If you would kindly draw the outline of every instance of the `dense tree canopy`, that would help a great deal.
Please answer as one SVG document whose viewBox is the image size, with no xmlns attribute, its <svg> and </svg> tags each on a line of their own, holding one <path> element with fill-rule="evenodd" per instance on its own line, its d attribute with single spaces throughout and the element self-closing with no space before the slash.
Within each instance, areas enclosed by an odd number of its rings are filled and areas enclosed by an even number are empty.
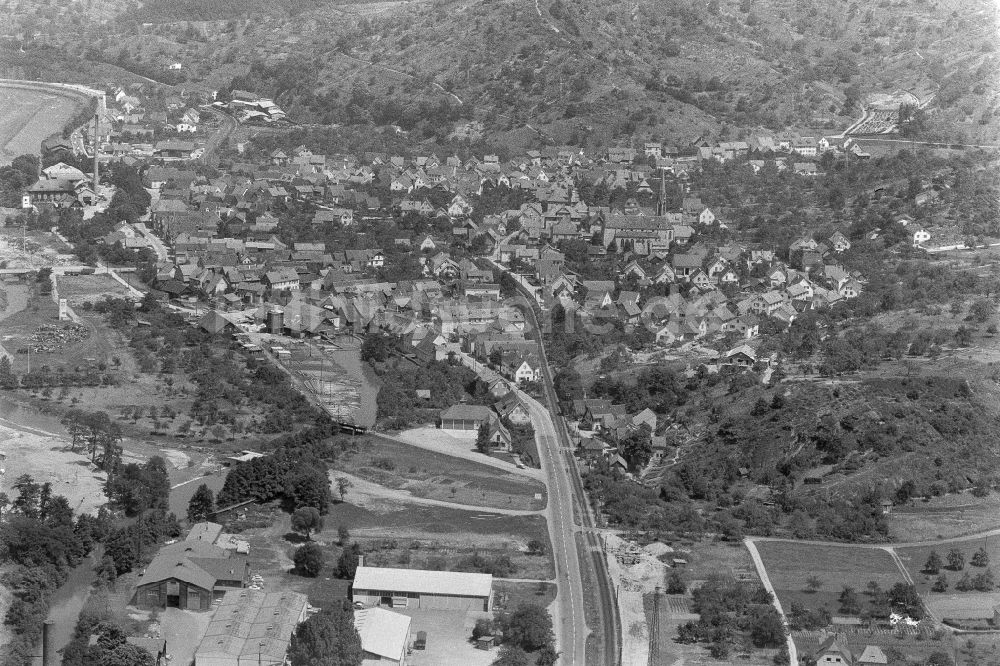
<svg viewBox="0 0 1000 666">
<path fill-rule="evenodd" d="M 348 606 L 334 603 L 330 605 L 311 617 L 297 627 L 291 641 L 288 656 L 292 666 L 360 666 L 363 655 L 360 638 L 353 624 L 353 613 Z"/>
</svg>

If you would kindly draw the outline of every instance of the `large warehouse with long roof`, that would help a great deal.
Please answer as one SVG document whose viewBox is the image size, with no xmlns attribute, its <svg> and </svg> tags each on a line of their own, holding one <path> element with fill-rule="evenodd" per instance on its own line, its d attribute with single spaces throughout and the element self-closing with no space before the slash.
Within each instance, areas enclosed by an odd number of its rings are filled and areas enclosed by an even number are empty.
<svg viewBox="0 0 1000 666">
<path fill-rule="evenodd" d="M 352 599 L 368 606 L 380 605 L 396 608 L 412 608 L 416 609 L 492 611 L 492 575 L 486 574 L 385 568 L 358 566 L 352 589 Z"/>
</svg>

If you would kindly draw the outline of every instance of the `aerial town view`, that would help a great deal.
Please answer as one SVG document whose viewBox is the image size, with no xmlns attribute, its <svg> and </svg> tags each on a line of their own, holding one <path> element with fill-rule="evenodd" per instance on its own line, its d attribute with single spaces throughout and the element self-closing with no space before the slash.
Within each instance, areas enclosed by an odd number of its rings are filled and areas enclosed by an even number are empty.
<svg viewBox="0 0 1000 666">
<path fill-rule="evenodd" d="M 99 0 L 0 0 L 0 666 L 1000 666 L 1000 5 L 989 0 Z"/>
</svg>

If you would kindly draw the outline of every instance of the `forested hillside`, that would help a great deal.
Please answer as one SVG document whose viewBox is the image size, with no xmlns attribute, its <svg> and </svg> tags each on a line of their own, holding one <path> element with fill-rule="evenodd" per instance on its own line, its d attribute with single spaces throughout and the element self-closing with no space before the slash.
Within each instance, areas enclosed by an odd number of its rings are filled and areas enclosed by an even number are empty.
<svg viewBox="0 0 1000 666">
<path fill-rule="evenodd" d="M 167 62 L 182 62 L 187 84 L 213 89 L 248 88 L 271 96 L 300 123 L 396 125 L 418 139 L 448 135 L 458 119 L 483 121 L 488 135 L 512 142 L 607 143 L 657 136 L 682 143 L 704 133 L 732 140 L 756 127 L 842 129 L 858 116 L 868 95 L 903 89 L 930 103 L 923 138 L 985 142 L 996 140 L 997 124 L 991 122 L 996 105 L 995 7 L 987 0 L 958 1 L 890 0 L 873 5 L 846 0 L 711 0 L 641 0 L 633 4 L 593 0 L 490 0 L 444 0 L 398 3 L 338 3 L 313 0 L 279 3 L 270 0 L 201 2 L 153 0 L 137 6 L 120 7 L 113 21 L 91 23 L 85 9 L 71 8 L 77 28 L 22 39 L 30 45 L 56 43 L 64 54 L 151 71 Z M 18 5 L 11 20 L 16 28 L 38 26 L 39 12 Z"/>
</svg>

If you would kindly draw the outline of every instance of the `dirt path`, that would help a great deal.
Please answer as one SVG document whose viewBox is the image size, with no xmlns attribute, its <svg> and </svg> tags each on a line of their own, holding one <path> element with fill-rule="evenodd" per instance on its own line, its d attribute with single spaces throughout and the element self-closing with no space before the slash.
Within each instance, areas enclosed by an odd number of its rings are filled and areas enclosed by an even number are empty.
<svg viewBox="0 0 1000 666">
<path fill-rule="evenodd" d="M 753 561 L 759 577 L 764 587 L 772 596 L 774 605 L 786 627 L 788 626 L 787 618 L 784 612 L 775 590 L 770 580 L 762 559 L 752 538 L 745 538 L 744 543 Z M 796 647 L 790 632 L 786 635 L 786 643 L 790 658 L 788 663 L 793 664 L 799 663 Z"/>
<path fill-rule="evenodd" d="M 756 542 L 779 542 L 832 547 L 879 549 L 914 548 L 947 544 L 996 536 L 1000 536 L 1000 527 L 942 539 L 907 542 L 875 543 L 870 544 L 860 543 L 851 543 L 817 540 L 804 540 L 776 537 L 747 537 L 747 539 Z"/>
<path fill-rule="evenodd" d="M 336 478 L 345 477 L 350 481 L 351 485 L 347 495 L 352 504 L 374 510 L 379 506 L 387 503 L 403 503 L 420 504 L 490 514 L 518 516 L 540 515 L 544 511 L 503 509 L 488 507 L 462 504 L 440 500 L 418 497 L 407 491 L 389 488 L 363 479 L 345 472 L 333 470 L 329 474 L 332 484 L 336 489 Z"/>
</svg>

